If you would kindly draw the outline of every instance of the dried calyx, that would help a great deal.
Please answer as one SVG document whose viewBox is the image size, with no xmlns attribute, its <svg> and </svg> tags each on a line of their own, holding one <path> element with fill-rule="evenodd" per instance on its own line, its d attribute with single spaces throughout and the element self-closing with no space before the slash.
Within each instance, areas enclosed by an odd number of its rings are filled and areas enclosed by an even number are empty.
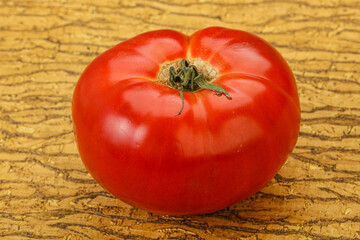
<svg viewBox="0 0 360 240">
<path fill-rule="evenodd" d="M 187 60 L 183 59 L 168 64 L 163 66 L 158 77 L 158 81 L 173 88 L 178 90 L 180 94 L 182 102 L 182 107 L 177 115 L 181 114 L 184 106 L 184 102 L 183 91 L 189 92 L 193 92 L 205 89 L 213 91 L 218 95 L 224 94 L 227 98 L 231 99 L 231 96 L 221 87 L 217 85 L 211 83 L 216 77 L 216 71 L 212 68 L 210 66 L 206 66 L 204 62 L 200 60 L 198 63 L 202 63 L 203 69 L 206 75 L 201 71 L 200 73 L 195 65 L 195 61 L 190 65 Z M 180 64 L 180 66 L 175 70 L 176 65 Z M 168 71 L 168 74 L 163 71 Z"/>
</svg>

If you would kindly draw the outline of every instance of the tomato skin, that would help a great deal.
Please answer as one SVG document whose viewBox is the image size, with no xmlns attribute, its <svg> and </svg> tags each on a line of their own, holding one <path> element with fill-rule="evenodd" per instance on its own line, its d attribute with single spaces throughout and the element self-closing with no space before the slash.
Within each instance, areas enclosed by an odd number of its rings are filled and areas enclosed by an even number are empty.
<svg viewBox="0 0 360 240">
<path fill-rule="evenodd" d="M 295 80 L 287 64 L 277 51 L 263 40 L 249 33 L 224 28 L 212 27 L 197 32 L 189 37 L 172 30 L 162 30 L 145 33 L 119 44 L 99 56 L 89 65 L 80 78 L 75 89 L 73 99 L 73 118 L 75 134 L 80 154 L 85 165 L 94 178 L 106 189 L 115 196 L 132 205 L 155 213 L 168 214 L 193 214 L 217 211 L 252 195 L 265 186 L 283 165 L 295 145 L 298 136 L 300 119 L 300 109 Z M 199 58 L 210 63 L 218 70 L 218 78 L 213 82 L 222 87 L 231 95 L 232 99 L 216 95 L 213 91 L 203 90 L 192 93 L 184 92 L 185 105 L 181 114 L 176 116 L 181 106 L 181 100 L 178 91 L 155 81 L 161 66 L 166 62 L 189 57 Z"/>
</svg>

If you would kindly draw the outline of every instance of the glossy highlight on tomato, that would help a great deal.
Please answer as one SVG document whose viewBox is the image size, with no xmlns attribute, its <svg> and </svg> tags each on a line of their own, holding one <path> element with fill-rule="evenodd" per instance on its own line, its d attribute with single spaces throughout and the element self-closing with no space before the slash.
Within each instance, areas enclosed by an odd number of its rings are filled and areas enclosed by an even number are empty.
<svg viewBox="0 0 360 240">
<path fill-rule="evenodd" d="M 88 66 L 79 79 L 74 92 L 72 109 L 74 130 L 80 155 L 86 167 L 96 181 L 116 197 L 127 203 L 154 213 L 177 215 L 206 213 L 219 210 L 248 197 L 262 189 L 274 176 L 282 166 L 295 145 L 298 137 L 300 120 L 300 107 L 295 79 L 288 65 L 278 52 L 268 43 L 255 35 L 242 31 L 218 27 L 211 27 L 196 32 L 190 36 L 171 30 L 159 30 L 144 33 L 119 44 L 100 55 Z M 177 115 L 181 106 L 179 91 L 157 81 L 159 72 L 165 64 L 180 59 L 198 59 L 212 66 L 216 71 L 216 78 L 212 83 L 222 87 L 231 97 L 220 96 L 213 91 L 203 90 L 192 92 L 183 92 L 184 107 L 181 113 Z"/>
</svg>

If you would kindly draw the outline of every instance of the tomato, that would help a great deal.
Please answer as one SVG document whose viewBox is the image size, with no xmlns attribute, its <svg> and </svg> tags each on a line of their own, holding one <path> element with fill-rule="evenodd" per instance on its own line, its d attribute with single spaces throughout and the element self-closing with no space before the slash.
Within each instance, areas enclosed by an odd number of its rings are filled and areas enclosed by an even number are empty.
<svg viewBox="0 0 360 240">
<path fill-rule="evenodd" d="M 300 115 L 299 101 L 295 79 L 285 60 L 270 44 L 255 35 L 242 31 L 216 27 L 211 27 L 195 32 L 191 37 L 170 29 L 147 32 L 120 43 L 97 57 L 86 69 L 81 76 L 74 91 L 72 110 L 75 135 L 80 155 L 86 167 L 96 181 L 116 197 L 127 203 L 151 212 L 171 215 L 207 213 L 222 209 L 250 196 L 263 188 L 283 165 L 296 143 L 299 131 Z M 181 82 L 186 74 L 190 82 L 201 74 L 214 86 L 219 86 L 214 90 L 200 89 L 186 91 Z M 183 70 L 177 70 L 182 59 L 186 59 Z M 169 77 L 173 78 L 174 86 L 165 83 Z M 201 83 L 194 83 L 198 88 Z"/>
</svg>

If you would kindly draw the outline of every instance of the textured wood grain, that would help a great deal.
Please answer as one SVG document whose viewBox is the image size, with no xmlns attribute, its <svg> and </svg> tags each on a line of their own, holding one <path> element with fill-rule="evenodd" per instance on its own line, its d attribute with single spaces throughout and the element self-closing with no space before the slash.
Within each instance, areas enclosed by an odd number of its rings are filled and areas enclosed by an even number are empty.
<svg viewBox="0 0 360 240">
<path fill-rule="evenodd" d="M 5 239 L 259 239 L 360 239 L 360 1 L 262 0 L 237 1 L 233 0 L 132 1 L 44 0 L 11 1 L 3 0 L 0 4 L 0 238 Z M 88 63 L 99 54 L 119 42 L 148 30 L 171 28 L 188 34 L 212 24 L 245 30 L 259 35 L 273 44 L 284 56 L 296 76 L 302 108 L 302 122 L 300 136 L 295 150 L 277 176 L 262 190 L 252 197 L 226 209 L 212 214 L 181 217 L 173 217 L 150 214 L 121 202 L 102 189 L 90 176 L 81 162 L 74 141 L 71 118 L 71 100 L 74 87 L 79 76 Z"/>
</svg>

